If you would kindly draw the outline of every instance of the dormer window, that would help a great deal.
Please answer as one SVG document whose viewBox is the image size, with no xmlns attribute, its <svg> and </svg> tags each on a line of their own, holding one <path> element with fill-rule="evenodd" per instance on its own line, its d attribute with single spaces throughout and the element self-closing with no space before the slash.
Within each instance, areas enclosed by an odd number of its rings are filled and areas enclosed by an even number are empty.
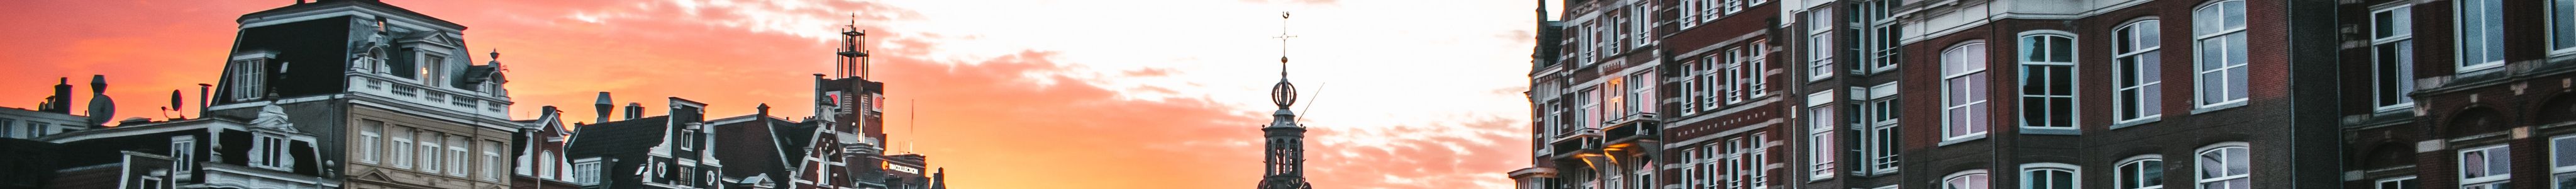
<svg viewBox="0 0 2576 189">
<path fill-rule="evenodd" d="M 265 53 L 236 55 L 231 63 L 228 78 L 232 83 L 228 89 L 233 100 L 242 101 L 257 100 L 264 96 L 265 78 L 265 64 L 272 55 Z"/>
<path fill-rule="evenodd" d="M 445 61 L 444 56 L 433 54 L 425 54 L 418 65 L 422 71 L 417 74 L 421 75 L 415 78 L 421 78 L 424 86 L 437 87 L 442 80 L 446 74 L 443 64 Z"/>
<path fill-rule="evenodd" d="M 280 171 L 291 171 L 294 159 L 288 156 L 286 148 L 290 143 L 290 140 L 274 133 L 267 133 L 263 132 L 256 135 L 252 149 L 251 163 L 253 167 L 269 169 Z"/>
</svg>

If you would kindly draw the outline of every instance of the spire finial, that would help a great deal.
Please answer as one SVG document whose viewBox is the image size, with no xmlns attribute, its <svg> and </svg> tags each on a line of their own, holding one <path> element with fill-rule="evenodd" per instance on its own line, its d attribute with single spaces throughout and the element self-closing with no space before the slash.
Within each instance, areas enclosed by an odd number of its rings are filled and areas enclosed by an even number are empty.
<svg viewBox="0 0 2576 189">
<path fill-rule="evenodd" d="M 1287 52 L 1287 43 L 1289 39 L 1297 37 L 1288 33 L 1287 26 L 1287 20 L 1292 15 L 1288 12 L 1284 11 L 1280 14 L 1282 18 L 1282 33 L 1278 36 L 1273 37 L 1281 40 L 1282 51 L 1280 59 L 1281 67 L 1281 80 L 1273 86 L 1272 97 L 1275 105 L 1278 105 L 1282 112 L 1285 112 L 1287 108 L 1295 102 L 1295 88 L 1287 79 L 1287 65 L 1288 61 Z"/>
<path fill-rule="evenodd" d="M 1281 74 L 1284 79 L 1287 75 L 1287 64 L 1289 60 L 1287 56 L 1288 49 L 1287 47 L 1289 39 L 1297 37 L 1288 33 L 1287 27 L 1288 20 L 1291 16 L 1290 12 L 1284 11 L 1280 14 L 1282 18 L 1282 33 L 1278 36 L 1273 37 L 1282 40 L 1281 45 L 1281 56 L 1279 60 L 1282 65 Z"/>
</svg>

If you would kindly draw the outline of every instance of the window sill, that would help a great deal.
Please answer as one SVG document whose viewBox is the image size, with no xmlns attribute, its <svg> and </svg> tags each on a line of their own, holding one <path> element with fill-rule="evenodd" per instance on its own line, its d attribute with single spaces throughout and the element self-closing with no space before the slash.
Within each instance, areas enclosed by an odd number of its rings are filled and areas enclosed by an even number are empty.
<svg viewBox="0 0 2576 189">
<path fill-rule="evenodd" d="M 2218 104 L 2202 106 L 2191 111 L 2190 114 L 2195 115 L 2230 109 L 2245 106 L 2250 100 L 2241 99 L 2230 102 L 2225 102 Z"/>
<path fill-rule="evenodd" d="M 1947 146 L 1955 144 L 1969 142 L 1987 138 L 1987 134 L 1983 133 L 1975 134 L 1973 136 L 1967 136 L 1950 139 L 1945 139 L 1936 146 Z"/>
<path fill-rule="evenodd" d="M 2116 122 L 2108 127 L 2109 129 L 2114 130 L 2125 128 L 2152 123 L 2160 121 L 2161 117 L 2160 116 L 2152 116 L 2133 121 L 2121 122 Z"/>
<path fill-rule="evenodd" d="M 2074 128 L 2062 128 L 2040 127 L 2026 127 L 2020 127 L 2019 133 L 2023 134 L 2032 135 L 2081 135 L 2081 130 Z"/>
</svg>

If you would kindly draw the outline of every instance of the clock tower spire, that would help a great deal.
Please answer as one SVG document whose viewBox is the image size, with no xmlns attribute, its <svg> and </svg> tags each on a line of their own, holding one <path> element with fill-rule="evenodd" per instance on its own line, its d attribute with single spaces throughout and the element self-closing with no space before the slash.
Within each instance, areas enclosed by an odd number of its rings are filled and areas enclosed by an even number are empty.
<svg viewBox="0 0 2576 189">
<path fill-rule="evenodd" d="M 1287 67 L 1286 44 L 1287 40 L 1295 37 L 1285 32 L 1286 20 L 1291 14 L 1282 11 L 1282 34 L 1274 38 L 1282 39 L 1281 80 L 1272 87 L 1271 98 L 1278 108 L 1274 114 L 1274 121 L 1261 129 L 1265 134 L 1265 169 L 1264 176 L 1258 188 L 1263 189 L 1307 189 L 1312 188 L 1302 177 L 1303 148 L 1303 134 L 1306 128 L 1296 122 L 1296 115 L 1288 108 L 1296 102 L 1295 86 L 1287 80 Z"/>
</svg>

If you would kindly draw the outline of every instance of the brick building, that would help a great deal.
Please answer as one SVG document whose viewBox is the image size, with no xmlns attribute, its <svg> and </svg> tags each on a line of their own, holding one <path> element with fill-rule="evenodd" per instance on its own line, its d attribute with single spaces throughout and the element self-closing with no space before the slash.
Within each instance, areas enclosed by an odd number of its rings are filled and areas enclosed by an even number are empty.
<svg viewBox="0 0 2576 189">
<path fill-rule="evenodd" d="M 1527 188 L 2166 188 L 2332 188 L 2347 170 L 2333 161 L 2313 161 L 2314 157 L 2339 157 L 2343 140 L 2335 134 L 2348 113 L 2341 81 L 2356 77 L 2334 51 L 2312 48 L 2348 44 L 2326 35 L 2292 35 L 2337 32 L 2336 3 L 2323 1 L 2141 0 L 2027 1 L 1999 0 L 1832 1 L 1815 0 L 1562 0 L 1564 17 L 1542 17 L 1532 77 L 1534 167 L 1512 173 Z M 1650 104 L 1628 106 L 1628 99 L 1652 99 Z M 1622 83 L 1652 83 L 1632 88 Z"/>
<path fill-rule="evenodd" d="M 2393 1 L 2371 0 L 2340 4 L 2335 15 L 2342 24 L 2339 66 L 2349 82 L 2340 84 L 2343 107 L 2336 109 L 2341 122 L 2346 172 L 2341 187 L 2352 188 L 2576 188 L 2576 127 L 2576 93 L 2570 93 L 2571 72 L 2576 66 L 2576 24 L 2576 1 Z"/>
</svg>

